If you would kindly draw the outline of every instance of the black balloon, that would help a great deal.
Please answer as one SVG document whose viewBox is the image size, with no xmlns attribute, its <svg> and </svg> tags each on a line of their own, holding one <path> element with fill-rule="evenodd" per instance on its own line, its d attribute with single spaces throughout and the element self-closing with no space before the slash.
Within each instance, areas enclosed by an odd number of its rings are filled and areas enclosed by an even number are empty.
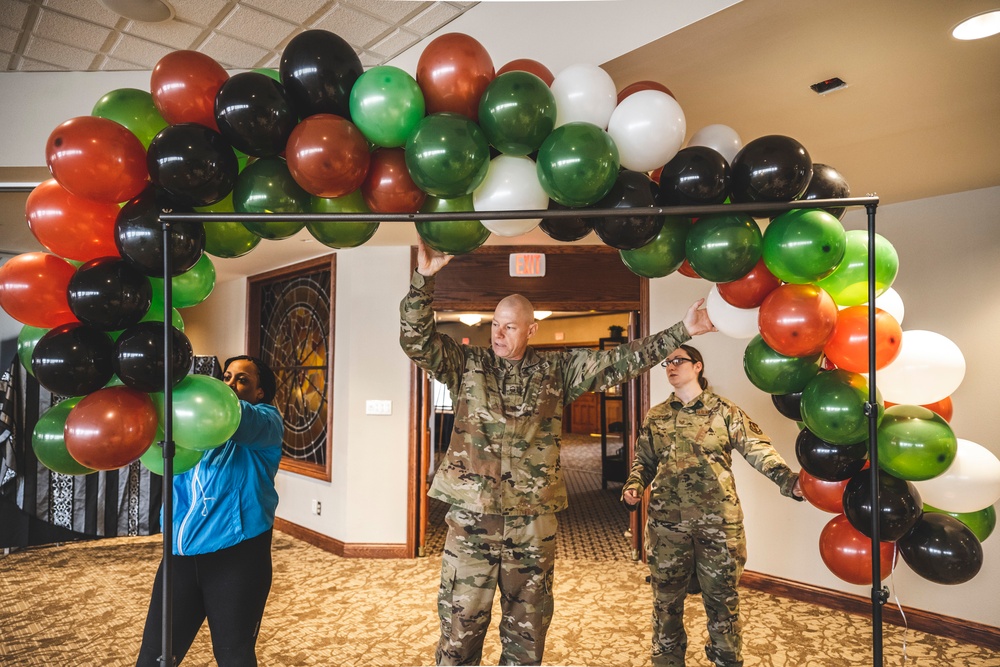
<svg viewBox="0 0 1000 667">
<path fill-rule="evenodd" d="M 294 37 L 284 49 L 279 65 L 280 78 L 300 119 L 319 113 L 332 113 L 350 120 L 349 97 L 354 84 L 364 71 L 360 59 L 349 43 L 334 33 L 323 30 L 307 30 Z"/>
<path fill-rule="evenodd" d="M 776 409 L 784 416 L 794 421 L 801 422 L 802 420 L 800 405 L 802 392 L 796 392 L 788 394 L 772 394 L 772 402 Z"/>
<path fill-rule="evenodd" d="M 910 530 L 922 514 L 922 506 L 919 493 L 913 484 L 880 471 L 878 478 L 879 487 L 879 540 L 885 542 L 896 541 Z M 843 494 L 844 512 L 848 520 L 855 529 L 870 538 L 872 534 L 871 526 L 873 507 L 871 489 L 871 469 L 868 468 L 854 475 L 846 485 Z"/>
<path fill-rule="evenodd" d="M 850 187 L 842 175 L 834 167 L 814 162 L 812 176 L 805 192 L 799 199 L 804 200 L 843 198 L 850 198 Z M 846 207 L 832 207 L 823 209 L 841 220 L 846 212 Z"/>
<path fill-rule="evenodd" d="M 290 99 L 282 85 L 267 75 L 256 72 L 244 72 L 233 75 L 223 83 L 215 98 L 215 116 L 222 136 L 231 143 L 233 147 L 248 155 L 259 157 L 277 156 L 284 150 L 288 139 L 298 120 Z"/>
<path fill-rule="evenodd" d="M 585 237 L 593 231 L 592 219 L 583 217 L 555 217 L 553 218 L 544 218 L 540 224 L 542 231 L 555 240 L 566 242 L 576 241 Z M 550 199 L 548 210 L 571 210 L 570 208 Z"/>
<path fill-rule="evenodd" d="M 70 308 L 79 321 L 106 331 L 117 331 L 139 322 L 148 310 L 151 302 L 152 290 L 149 280 L 145 275 L 118 257 L 104 257 L 88 261 L 79 267 L 69 282 L 67 293 Z"/>
<path fill-rule="evenodd" d="M 706 204 L 722 204 L 729 195 L 731 184 L 731 169 L 725 158 L 714 149 L 702 146 L 691 146 L 680 150 L 662 169 L 655 203 L 661 206 L 684 206 Z"/>
<path fill-rule="evenodd" d="M 820 438 L 807 429 L 802 429 L 796 439 L 796 457 L 803 469 L 816 478 L 826 481 L 841 481 L 851 478 L 863 469 L 867 461 L 868 448 L 866 441 L 844 445 L 830 443 Z"/>
<path fill-rule="evenodd" d="M 164 128 L 152 140 L 147 151 L 147 166 L 151 181 L 163 189 L 182 206 L 207 206 L 221 201 L 232 191 L 239 169 L 238 160 L 230 144 L 218 133 L 198 123 L 182 123 Z"/>
<path fill-rule="evenodd" d="M 605 244 L 621 250 L 631 250 L 639 248 L 651 242 L 659 233 L 663 225 L 663 217 L 655 215 L 647 216 L 613 216 L 592 218 L 594 230 Z M 656 184 L 644 173 L 628 170 L 622 170 L 607 195 L 591 207 L 597 209 L 653 207 L 655 202 L 655 194 Z"/>
<path fill-rule="evenodd" d="M 745 145 L 734 158 L 732 164 L 732 183 L 731 200 L 735 203 L 762 202 L 786 202 L 799 198 L 806 190 L 812 174 L 812 161 L 806 149 L 795 139 L 781 135 L 768 135 L 753 140 Z"/>
<path fill-rule="evenodd" d="M 115 244 L 124 260 L 147 276 L 163 277 L 163 232 L 159 216 L 162 211 L 183 212 L 193 212 L 190 208 L 180 206 L 164 192 L 151 185 L 134 199 L 126 203 L 118 213 L 115 226 Z M 177 276 L 191 269 L 201 257 L 205 242 L 205 232 L 201 222 L 172 222 L 170 228 L 170 237 L 168 249 L 171 261 L 171 276 Z"/>
<path fill-rule="evenodd" d="M 88 325 L 80 323 L 68 323 L 51 329 L 38 340 L 32 353 L 31 362 L 35 377 L 41 385 L 54 394 L 65 396 L 82 396 L 102 388 L 111 380 L 113 373 L 112 365 L 113 345 L 111 337 L 106 333 Z"/>
<path fill-rule="evenodd" d="M 118 338 L 114 348 L 112 363 L 113 370 L 126 386 L 145 392 L 156 392 L 163 391 L 165 360 L 163 322 L 143 322 L 125 330 Z M 193 357 L 192 345 L 186 335 L 175 327 L 171 326 L 171 365 L 173 386 L 176 386 L 188 373 Z"/>
<path fill-rule="evenodd" d="M 906 535 L 898 540 L 897 545 L 904 562 L 918 575 L 933 582 L 941 584 L 960 584 L 972 579 L 980 571 L 983 561 L 983 548 L 971 529 L 957 519 L 946 514 L 928 512 L 924 514 Z"/>
</svg>

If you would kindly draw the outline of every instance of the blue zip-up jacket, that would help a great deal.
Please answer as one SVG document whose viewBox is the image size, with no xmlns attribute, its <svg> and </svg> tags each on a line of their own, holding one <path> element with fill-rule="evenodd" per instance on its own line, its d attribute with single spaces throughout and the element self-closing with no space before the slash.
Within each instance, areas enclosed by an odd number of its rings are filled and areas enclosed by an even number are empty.
<svg viewBox="0 0 1000 667">
<path fill-rule="evenodd" d="M 174 505 L 173 554 L 186 556 L 216 552 L 261 534 L 272 527 L 278 498 L 274 483 L 282 452 L 283 421 L 279 411 L 270 404 L 251 404 L 241 400 L 241 421 L 235 433 L 224 445 L 207 451 L 195 467 L 175 477 L 173 485 Z"/>
</svg>

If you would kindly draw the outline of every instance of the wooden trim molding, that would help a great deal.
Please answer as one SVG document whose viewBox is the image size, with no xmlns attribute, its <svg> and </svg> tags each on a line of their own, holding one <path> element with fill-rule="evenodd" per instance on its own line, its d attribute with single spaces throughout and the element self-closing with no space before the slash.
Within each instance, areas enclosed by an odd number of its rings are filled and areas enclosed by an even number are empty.
<svg viewBox="0 0 1000 667">
<path fill-rule="evenodd" d="M 410 558 L 406 544 L 365 544 L 347 543 L 290 522 L 276 517 L 274 525 L 275 529 L 338 556 L 349 558 L 386 559 L 393 558 Z"/>
<path fill-rule="evenodd" d="M 1000 628 L 903 606 L 902 611 L 894 605 L 885 604 L 882 610 L 882 617 L 884 622 L 931 634 L 981 646 L 995 651 L 1000 650 Z M 745 571 L 739 583 L 745 587 L 770 594 L 813 604 L 826 608 L 872 618 L 872 602 L 870 598 L 784 579 L 763 573 Z"/>
</svg>

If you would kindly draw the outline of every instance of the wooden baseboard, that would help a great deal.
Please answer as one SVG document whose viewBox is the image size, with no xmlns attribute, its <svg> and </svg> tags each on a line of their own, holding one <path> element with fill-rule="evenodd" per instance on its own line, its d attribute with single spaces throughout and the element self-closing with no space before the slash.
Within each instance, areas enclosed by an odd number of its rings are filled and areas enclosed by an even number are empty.
<svg viewBox="0 0 1000 667">
<path fill-rule="evenodd" d="M 902 614 L 897 606 L 883 605 L 882 618 L 884 622 L 931 634 L 981 646 L 995 651 L 1000 649 L 1000 628 L 903 606 Z M 745 571 L 740 581 L 741 585 L 754 590 L 809 603 L 835 610 L 872 618 L 872 600 L 866 597 L 788 580 L 757 572 Z"/>
<path fill-rule="evenodd" d="M 404 558 L 408 557 L 407 549 L 405 544 L 348 544 L 338 540 L 280 518 L 275 518 L 274 528 L 291 536 L 336 555 L 348 558 L 367 558 L 371 559 Z"/>
</svg>

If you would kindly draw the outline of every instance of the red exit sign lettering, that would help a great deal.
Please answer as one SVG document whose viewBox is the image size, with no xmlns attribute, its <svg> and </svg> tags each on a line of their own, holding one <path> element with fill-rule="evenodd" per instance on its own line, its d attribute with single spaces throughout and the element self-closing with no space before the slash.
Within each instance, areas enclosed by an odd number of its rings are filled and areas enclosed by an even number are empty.
<svg viewBox="0 0 1000 667">
<path fill-rule="evenodd" d="M 546 255 L 539 253 L 512 253 L 509 257 L 509 272 L 511 277 L 544 277 L 546 270 Z"/>
</svg>

